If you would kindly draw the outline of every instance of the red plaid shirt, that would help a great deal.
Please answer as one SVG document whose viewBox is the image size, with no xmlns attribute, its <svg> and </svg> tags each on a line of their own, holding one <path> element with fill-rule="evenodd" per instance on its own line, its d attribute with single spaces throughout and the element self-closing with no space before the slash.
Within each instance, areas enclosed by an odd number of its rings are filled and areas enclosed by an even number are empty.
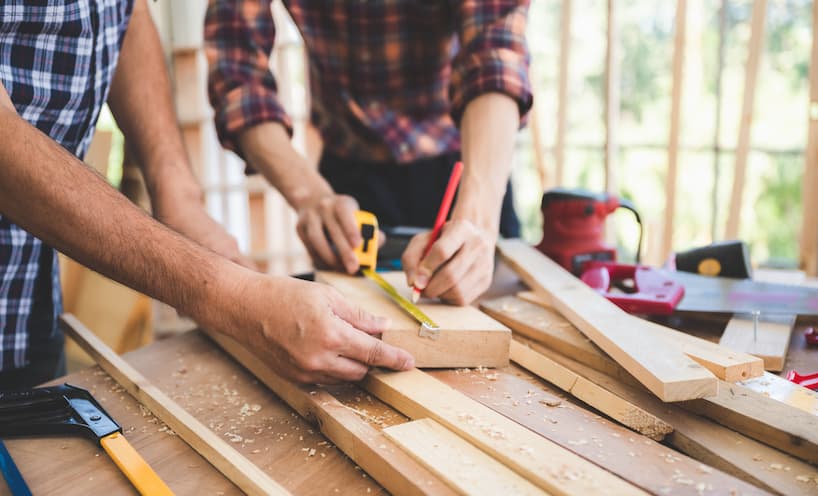
<svg viewBox="0 0 818 496">
<path fill-rule="evenodd" d="M 528 4 L 526 0 L 467 0 L 458 2 L 398 0 L 324 2 L 284 1 L 304 39 L 309 59 L 311 98 L 311 120 L 321 133 L 326 149 L 339 156 L 373 161 L 392 160 L 403 163 L 460 149 L 457 125 L 469 101 L 482 94 L 495 91 L 511 96 L 518 104 L 523 117 L 533 104 L 528 75 L 529 56 L 525 38 Z M 242 130 L 266 121 L 279 121 L 291 132 L 291 122 L 277 99 L 277 84 L 269 69 L 269 58 L 274 42 L 275 28 L 268 0 L 211 0 L 207 11 L 205 34 L 210 71 L 209 92 L 219 136 L 225 148 L 237 150 L 236 137 Z"/>
</svg>

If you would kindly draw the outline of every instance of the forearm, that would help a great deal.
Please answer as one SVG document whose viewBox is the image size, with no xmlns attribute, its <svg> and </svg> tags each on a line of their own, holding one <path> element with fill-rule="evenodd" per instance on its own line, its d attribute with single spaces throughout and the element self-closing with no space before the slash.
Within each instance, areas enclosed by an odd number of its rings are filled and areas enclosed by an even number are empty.
<svg viewBox="0 0 818 496">
<path fill-rule="evenodd" d="M 163 200 L 180 197 L 192 201 L 202 201 L 202 192 L 191 170 L 178 127 L 171 97 L 171 87 L 158 34 L 144 0 L 137 0 L 123 44 L 120 59 L 112 85 L 108 102 L 135 158 L 144 173 L 147 188 L 155 209 L 161 208 Z"/>
<path fill-rule="evenodd" d="M 234 267 L 227 261 L 196 245 L 151 219 L 112 188 L 99 176 L 50 139 L 28 124 L 11 111 L 4 108 L 0 110 L 0 127 L 3 145 L 0 150 L 0 213 L 52 246 L 105 275 L 178 308 L 189 315 L 201 318 L 214 300 L 218 300 L 217 289 L 225 286 L 226 267 Z"/>
<path fill-rule="evenodd" d="M 283 125 L 277 122 L 266 122 L 247 129 L 239 135 L 239 145 L 243 154 L 250 165 L 261 173 L 285 198 L 291 206 L 297 210 L 313 203 L 322 197 L 333 193 L 332 188 L 316 169 L 308 164 L 305 158 L 294 149 Z"/>
<path fill-rule="evenodd" d="M 461 123 L 462 158 L 465 166 L 458 194 L 458 199 L 452 214 L 452 219 L 465 219 L 492 233 L 497 233 L 499 226 L 500 210 L 511 168 L 516 134 L 519 126 L 519 112 L 517 103 L 511 97 L 498 93 L 487 93 L 474 99 L 466 106 Z"/>
</svg>

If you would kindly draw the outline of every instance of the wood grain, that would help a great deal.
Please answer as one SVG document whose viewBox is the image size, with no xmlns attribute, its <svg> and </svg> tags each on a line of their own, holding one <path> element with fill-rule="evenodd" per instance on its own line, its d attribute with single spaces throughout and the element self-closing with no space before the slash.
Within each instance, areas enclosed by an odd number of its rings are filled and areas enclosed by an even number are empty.
<svg viewBox="0 0 818 496">
<path fill-rule="evenodd" d="M 70 314 L 64 314 L 60 319 L 60 327 L 109 374 L 124 388 L 171 428 L 186 442 L 212 464 L 217 469 L 246 493 L 256 495 L 289 495 L 288 491 L 195 418 L 162 391 L 152 384 L 139 372 L 114 352 L 80 322 Z"/>
<path fill-rule="evenodd" d="M 222 349 L 234 358 L 281 398 L 300 415 L 317 423 L 323 433 L 351 458 L 392 493 L 417 495 L 424 494 L 451 494 L 450 490 L 429 472 L 407 456 L 379 431 L 362 417 L 360 412 L 345 406 L 328 392 L 317 387 L 300 387 L 282 378 L 258 357 L 227 336 L 212 332 L 205 331 Z"/>
<path fill-rule="evenodd" d="M 551 260 L 521 240 L 502 240 L 497 243 L 499 253 L 505 262 L 534 290 L 548 295 L 554 308 L 563 315 L 658 397 L 666 402 L 688 400 L 717 394 L 718 380 L 709 371 L 674 348 L 668 347 L 664 341 L 653 333 L 643 331 L 643 321 L 628 314 Z"/>
<path fill-rule="evenodd" d="M 795 316 L 772 316 L 764 315 L 758 318 L 757 332 L 754 331 L 754 318 L 749 315 L 736 315 L 729 321 L 719 342 L 720 345 L 730 349 L 754 355 L 763 360 L 765 370 L 774 371 L 779 371 L 783 370 L 795 320 Z"/>
<path fill-rule="evenodd" d="M 437 475 L 445 480 L 461 494 L 487 494 L 542 495 L 547 494 L 479 449 L 475 447 L 431 419 L 422 419 L 384 429 L 385 435 L 400 446 L 408 453 Z"/>
<path fill-rule="evenodd" d="M 722 381 L 717 396 L 678 403 L 681 407 L 705 416 L 721 424 L 806 461 L 813 463 L 818 455 L 818 417 L 805 411 L 740 385 Z M 484 302 L 483 307 L 492 309 L 492 315 L 515 330 L 523 328 L 519 319 L 523 318 L 536 324 L 536 333 L 529 333 L 531 338 L 546 346 L 550 349 L 623 382 L 631 387 L 640 385 L 638 381 L 590 341 L 582 339 L 581 333 L 564 318 L 554 313 L 518 299 L 514 301 L 506 297 L 490 302 Z M 528 310 L 525 314 L 518 310 L 522 306 Z"/>
<path fill-rule="evenodd" d="M 675 347 L 706 368 L 718 378 L 730 382 L 734 382 L 761 376 L 764 372 L 764 364 L 762 359 L 736 350 L 731 349 L 668 327 L 645 321 L 641 332 L 652 332 L 668 342 L 668 346 Z M 540 294 L 529 291 L 518 293 L 519 299 L 550 309 L 550 302 Z"/>
<path fill-rule="evenodd" d="M 318 272 L 315 279 L 333 286 L 350 301 L 373 314 L 388 317 L 391 322 L 390 328 L 383 332 L 382 341 L 403 348 L 413 355 L 417 366 L 422 368 L 459 367 L 500 367 L 508 364 L 509 346 L 511 338 L 511 330 L 470 306 L 457 307 L 437 302 L 423 301 L 417 306 L 441 327 L 440 338 L 435 340 L 418 335 L 419 324 L 388 297 L 382 289 L 369 279 L 332 272 Z M 403 272 L 388 272 L 381 274 L 396 290 L 410 296 Z"/>
<path fill-rule="evenodd" d="M 365 379 L 363 385 L 371 392 L 412 419 L 431 418 L 470 442 L 544 490 L 556 494 L 592 494 L 600 492 L 603 488 L 610 494 L 644 494 L 641 490 L 601 468 L 478 403 L 419 370 L 392 372 L 372 371 Z"/>
<path fill-rule="evenodd" d="M 529 343 L 522 338 L 515 337 L 511 344 L 511 354 L 512 360 L 538 376 L 577 398 L 624 425 L 656 441 L 660 441 L 673 430 L 671 426 L 653 415 L 600 387 L 531 348 Z"/>
</svg>

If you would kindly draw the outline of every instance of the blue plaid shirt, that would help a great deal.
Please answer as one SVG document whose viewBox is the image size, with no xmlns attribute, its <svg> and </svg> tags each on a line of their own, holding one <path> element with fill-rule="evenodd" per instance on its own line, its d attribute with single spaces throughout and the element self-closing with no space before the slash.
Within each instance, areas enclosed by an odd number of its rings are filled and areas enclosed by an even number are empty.
<svg viewBox="0 0 818 496">
<path fill-rule="evenodd" d="M 132 0 L 1 0 L 0 5 L 0 79 L 21 117 L 78 157 L 83 157 L 91 140 L 100 109 L 106 99 L 132 8 Z M 0 214 L 0 371 L 27 366 L 31 350 L 58 334 L 56 323 L 62 308 L 56 252 Z"/>
</svg>

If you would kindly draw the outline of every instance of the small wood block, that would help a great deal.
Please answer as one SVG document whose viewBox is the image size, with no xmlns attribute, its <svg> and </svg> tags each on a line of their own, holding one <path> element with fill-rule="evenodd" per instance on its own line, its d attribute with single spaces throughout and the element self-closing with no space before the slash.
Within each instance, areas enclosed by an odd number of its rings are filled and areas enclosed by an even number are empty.
<svg viewBox="0 0 818 496">
<path fill-rule="evenodd" d="M 499 367 L 508 365 L 511 332 L 508 328 L 471 306 L 453 306 L 430 300 L 422 300 L 417 306 L 440 326 L 440 336 L 436 340 L 419 336 L 419 323 L 407 314 L 375 283 L 369 279 L 332 272 L 317 272 L 316 280 L 333 286 L 351 302 L 373 314 L 390 318 L 391 327 L 383 332 L 382 341 L 404 349 L 414 356 L 416 367 L 423 368 Z M 387 272 L 381 274 L 395 289 L 408 299 L 411 295 L 403 272 Z"/>
<path fill-rule="evenodd" d="M 386 428 L 383 433 L 410 455 L 448 483 L 452 487 L 462 494 L 495 494 L 542 495 L 546 493 L 490 456 L 431 419 L 422 419 Z"/>
<path fill-rule="evenodd" d="M 720 345 L 736 351 L 747 353 L 762 358 L 765 370 L 774 371 L 779 371 L 783 369 L 795 319 L 795 316 L 767 315 L 762 314 L 759 318 L 757 333 L 757 340 L 754 340 L 754 324 L 752 315 L 742 314 L 734 317 L 730 320 L 719 342 Z"/>
</svg>

